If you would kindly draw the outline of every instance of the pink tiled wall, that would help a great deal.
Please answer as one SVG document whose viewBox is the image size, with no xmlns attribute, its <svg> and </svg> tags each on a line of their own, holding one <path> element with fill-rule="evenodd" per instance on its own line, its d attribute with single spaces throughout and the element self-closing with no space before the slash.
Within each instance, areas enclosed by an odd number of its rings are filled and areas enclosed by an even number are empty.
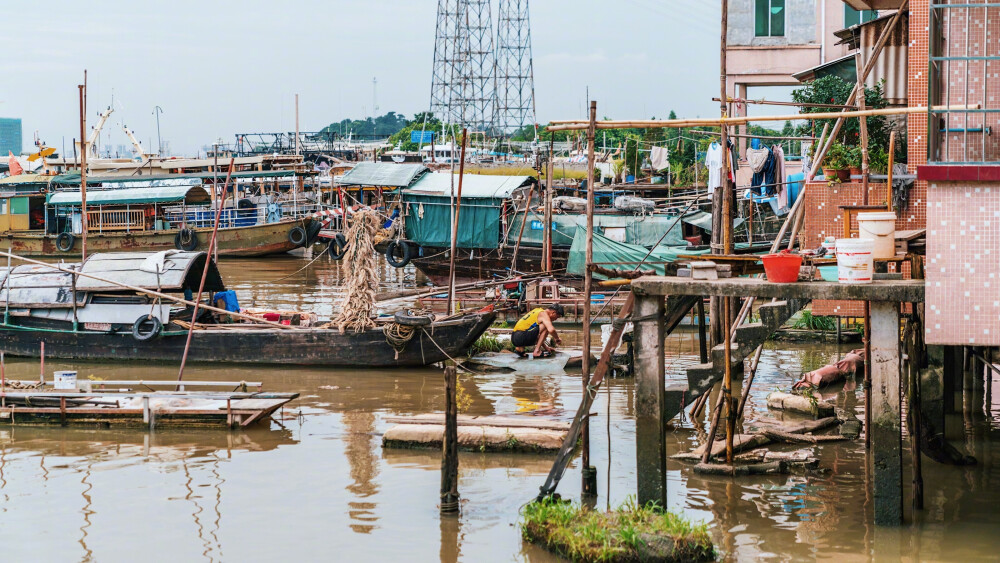
<svg viewBox="0 0 1000 563">
<path fill-rule="evenodd" d="M 927 344 L 1000 346 L 1000 185 L 979 183 L 962 184 L 938 182 L 930 183 L 928 191 L 927 250 L 926 275 L 926 340 Z"/>
</svg>

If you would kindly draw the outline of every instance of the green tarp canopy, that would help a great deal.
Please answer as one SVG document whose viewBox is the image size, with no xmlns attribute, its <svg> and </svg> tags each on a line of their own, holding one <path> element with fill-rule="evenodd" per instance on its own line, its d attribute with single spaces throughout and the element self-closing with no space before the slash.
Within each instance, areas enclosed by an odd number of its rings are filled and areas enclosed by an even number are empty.
<svg viewBox="0 0 1000 563">
<path fill-rule="evenodd" d="M 685 246 L 671 246 L 663 245 L 655 247 L 651 253 L 648 248 L 638 245 L 618 242 L 595 233 L 593 237 L 593 263 L 612 269 L 634 269 L 640 261 L 646 259 L 639 269 L 643 271 L 655 271 L 657 275 L 665 275 L 664 263 L 677 261 L 679 255 L 696 255 L 707 254 L 710 250 L 690 250 Z M 585 275 L 586 233 L 585 228 L 578 228 L 571 247 L 567 267 L 567 273 L 581 276 Z M 605 277 L 595 273 L 594 278 L 605 279 Z"/>
<path fill-rule="evenodd" d="M 88 206 L 95 205 L 118 205 L 160 203 L 183 203 L 192 204 L 207 203 L 211 200 L 208 193 L 203 187 L 179 186 L 157 187 L 97 190 L 88 190 L 87 199 Z M 49 194 L 47 201 L 48 205 L 81 205 L 81 193 L 77 191 L 62 191 Z"/>
<path fill-rule="evenodd" d="M 700 211 L 695 211 L 682 217 L 683 222 L 700 228 L 710 233 L 712 230 L 712 217 L 711 213 Z M 735 229 L 743 223 L 745 219 L 739 218 L 733 218 L 733 228 Z"/>
<path fill-rule="evenodd" d="M 462 182 L 462 199 L 459 217 L 457 248 L 497 249 L 501 239 L 501 224 L 500 215 L 503 204 L 515 190 L 530 182 L 531 178 L 527 176 L 466 175 Z M 451 245 L 451 178 L 449 174 L 431 173 L 423 176 L 408 189 L 402 191 L 402 198 L 405 208 L 405 228 L 407 238 L 422 246 L 437 247 L 446 247 Z"/>
<path fill-rule="evenodd" d="M 611 229 L 623 229 L 625 242 L 649 247 L 659 243 L 665 246 L 682 246 L 687 244 L 683 237 L 683 228 L 673 226 L 678 221 L 675 215 L 594 214 L 595 233 L 607 235 Z M 568 246 L 572 244 L 577 227 L 586 228 L 586 215 L 577 213 L 558 214 L 554 213 L 552 217 L 552 245 L 557 246 Z M 528 212 L 528 223 L 523 231 L 522 244 L 541 246 L 544 235 L 544 217 L 533 209 Z M 520 226 L 523 215 L 519 214 L 512 219 L 511 236 L 515 241 L 520 231 Z"/>
</svg>

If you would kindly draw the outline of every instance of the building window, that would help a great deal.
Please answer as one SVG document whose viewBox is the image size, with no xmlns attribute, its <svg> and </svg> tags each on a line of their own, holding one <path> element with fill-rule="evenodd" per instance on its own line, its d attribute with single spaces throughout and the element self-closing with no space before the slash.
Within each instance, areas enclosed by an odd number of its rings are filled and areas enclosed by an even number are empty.
<svg viewBox="0 0 1000 563">
<path fill-rule="evenodd" d="M 867 10 L 859 11 L 845 4 L 844 27 L 846 28 L 871 21 L 878 17 L 878 10 Z"/>
<path fill-rule="evenodd" d="M 755 35 L 759 37 L 776 36 L 784 36 L 785 24 L 785 0 L 755 0 Z"/>
</svg>

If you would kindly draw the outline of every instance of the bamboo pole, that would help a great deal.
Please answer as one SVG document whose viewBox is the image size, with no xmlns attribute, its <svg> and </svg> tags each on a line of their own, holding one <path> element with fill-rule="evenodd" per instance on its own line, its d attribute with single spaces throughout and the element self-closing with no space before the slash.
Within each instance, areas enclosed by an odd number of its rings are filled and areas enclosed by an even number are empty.
<svg viewBox="0 0 1000 563">
<path fill-rule="evenodd" d="M 530 208 L 534 190 L 534 184 L 529 189 L 522 215 L 522 220 L 511 263 L 511 272 L 517 271 L 516 262 L 524 232 L 528 219 L 528 213 Z"/>
<path fill-rule="evenodd" d="M 551 271 L 552 267 L 552 249 L 553 245 L 552 234 L 552 222 L 553 216 L 552 212 L 553 198 L 553 187 L 554 163 L 552 159 L 552 149 L 550 148 L 549 162 L 547 164 L 547 184 L 546 188 L 544 212 L 545 232 L 545 244 L 543 258 L 543 263 L 545 271 Z"/>
<path fill-rule="evenodd" d="M 593 274 L 590 267 L 593 262 L 594 195 L 595 140 L 597 105 L 596 101 L 590 101 L 590 119 L 587 134 L 588 147 L 587 152 L 587 165 L 586 245 L 585 260 L 586 266 L 584 285 L 582 356 L 582 378 L 583 392 L 587 395 L 590 381 L 591 336 L 590 332 L 591 314 L 591 299 L 593 280 Z M 596 495 L 596 473 L 592 480 L 587 478 L 593 470 L 590 460 L 589 420 L 584 418 L 581 431 L 583 480 L 582 491 L 584 495 Z"/>
<path fill-rule="evenodd" d="M 455 297 L 455 267 L 457 247 L 458 228 L 459 222 L 461 198 L 464 174 L 465 157 L 467 142 L 467 128 L 462 128 L 462 143 L 460 157 L 457 197 L 454 202 L 454 217 L 452 227 L 452 238 L 450 247 L 449 282 L 449 286 L 447 310 L 449 314 L 454 313 Z"/>
<path fill-rule="evenodd" d="M 16 255 L 9 252 L 0 251 L 0 255 L 29 264 L 46 267 L 56 271 L 83 277 L 129 290 L 189 306 L 196 306 L 194 302 L 157 291 L 143 288 L 115 281 L 63 267 L 57 264 L 48 263 Z M 300 328 L 269 321 L 241 313 L 233 312 L 203 304 L 199 306 L 206 310 L 227 315 L 261 324 L 289 330 L 297 330 Z"/>
<path fill-rule="evenodd" d="M 894 154 L 896 131 L 891 131 L 889 141 L 887 168 L 887 181 L 886 202 L 888 211 L 893 211 L 892 184 L 893 178 Z"/>
<path fill-rule="evenodd" d="M 230 184 L 234 161 L 234 157 L 231 157 L 230 163 L 221 200 L 216 210 L 213 229 L 203 270 L 200 280 L 191 319 L 191 325 L 189 326 L 178 374 L 178 383 L 182 380 L 191 343 L 195 325 L 197 321 L 199 308 L 209 269 L 211 252 L 216 245 L 217 235 L 226 192 Z M 217 188 L 213 185 L 213 191 Z M 218 151 L 216 146 L 216 155 Z"/>
</svg>

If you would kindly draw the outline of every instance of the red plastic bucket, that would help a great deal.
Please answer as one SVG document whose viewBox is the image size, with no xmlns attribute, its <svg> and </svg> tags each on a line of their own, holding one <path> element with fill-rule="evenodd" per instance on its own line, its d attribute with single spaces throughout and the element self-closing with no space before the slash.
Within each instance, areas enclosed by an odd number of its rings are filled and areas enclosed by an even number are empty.
<svg viewBox="0 0 1000 563">
<path fill-rule="evenodd" d="M 779 254 L 770 254 L 762 257 L 763 265 L 765 270 L 767 281 L 774 283 L 792 283 L 797 281 L 802 261 L 802 256 L 797 254 L 783 253 Z"/>
</svg>

